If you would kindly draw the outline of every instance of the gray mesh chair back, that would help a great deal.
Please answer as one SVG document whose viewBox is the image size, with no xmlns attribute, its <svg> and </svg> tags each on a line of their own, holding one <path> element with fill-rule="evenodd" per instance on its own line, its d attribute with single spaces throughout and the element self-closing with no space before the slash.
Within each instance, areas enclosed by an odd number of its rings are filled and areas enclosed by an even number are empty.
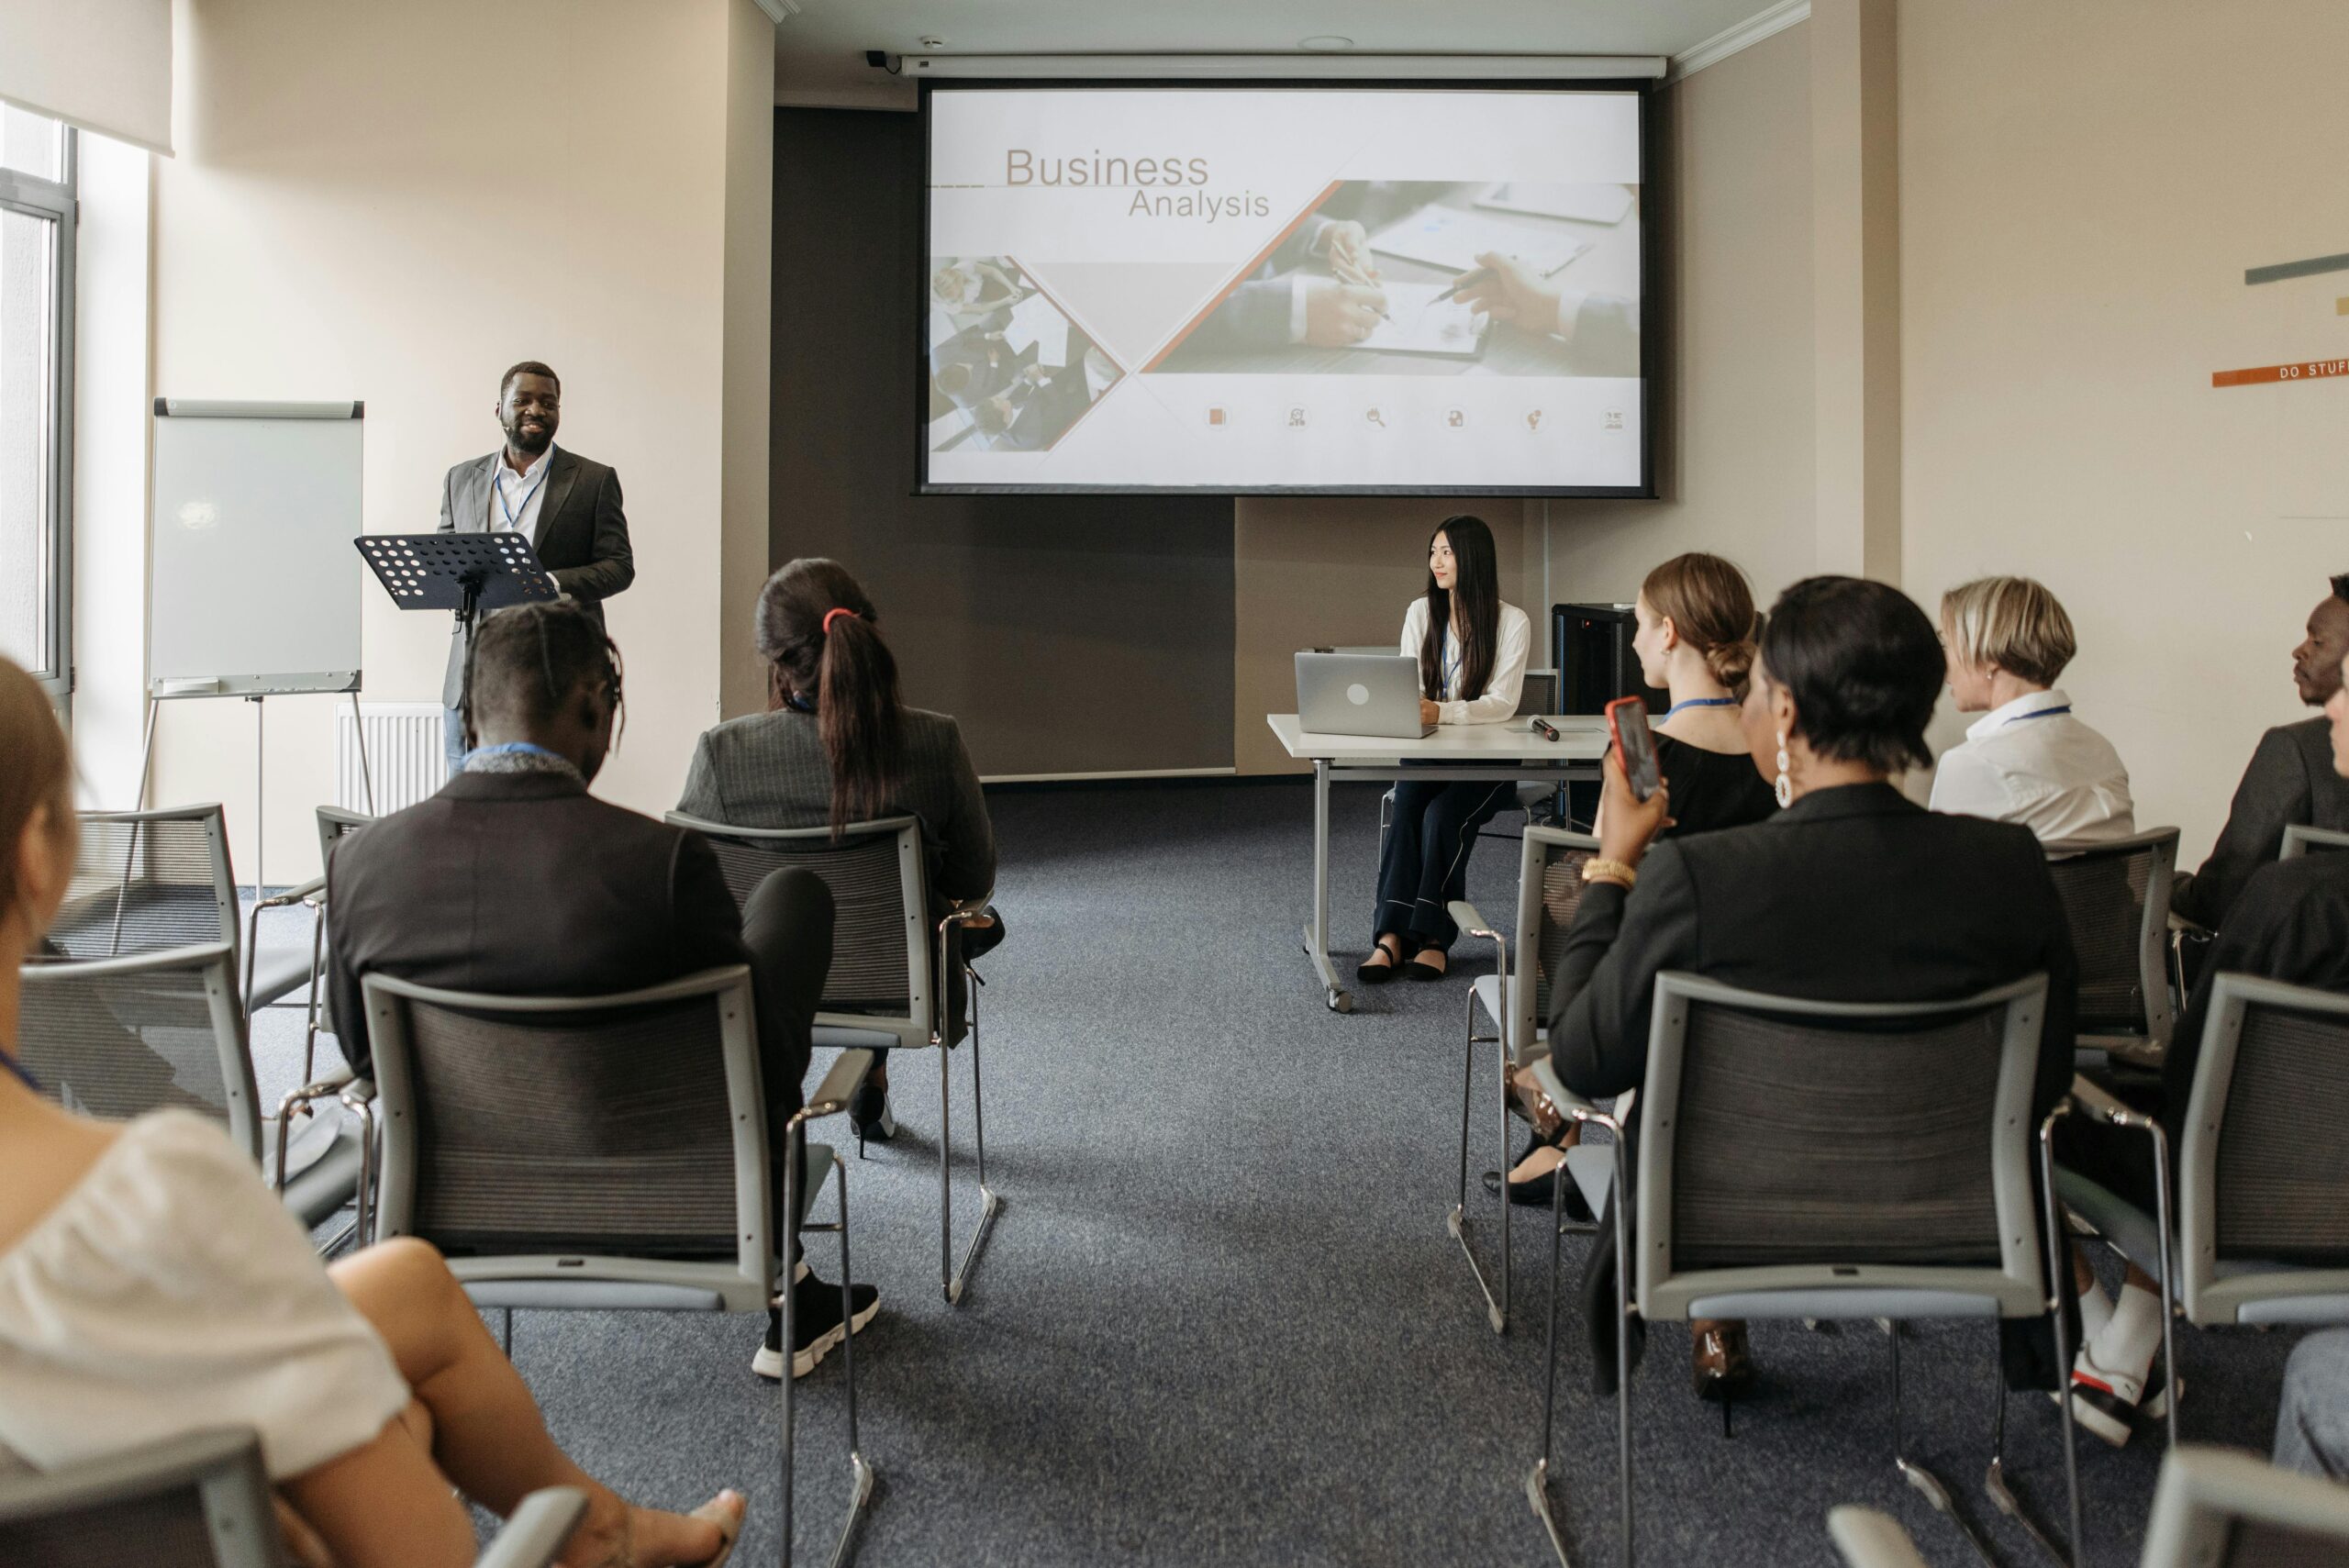
<svg viewBox="0 0 2349 1568">
<path fill-rule="evenodd" d="M 2349 833 L 2293 823 L 2285 828 L 2278 860 L 2293 860 L 2310 853 L 2320 853 L 2349 849 Z"/>
<path fill-rule="evenodd" d="M 777 1256 L 768 1188 L 768 1147 L 750 972 L 738 964 L 623 995 L 574 998 L 517 998 L 441 991 L 373 973 L 362 981 L 374 1056 L 384 1154 L 374 1238 L 417 1235 L 440 1248 L 478 1304 L 503 1307 L 602 1306 L 738 1311 L 764 1308 Z"/>
<path fill-rule="evenodd" d="M 231 949 L 216 938 L 206 944 L 104 961 L 34 962 L 24 966 L 20 1048 L 23 1063 L 56 1102 L 83 1113 L 120 1119 L 171 1106 L 192 1110 L 219 1124 L 257 1162 L 261 1152 L 255 1087 Z"/>
<path fill-rule="evenodd" d="M 766 876 L 782 868 L 798 866 L 818 874 L 832 893 L 835 906 L 832 963 L 815 1023 L 817 1045 L 927 1046 L 930 1041 L 934 994 L 923 850 L 918 819 L 907 817 L 849 825 L 836 843 L 829 828 L 759 829 L 730 827 L 671 812 L 668 822 L 697 830 L 711 842 L 739 906 Z"/>
<path fill-rule="evenodd" d="M 2205 1035 L 2196 1066 L 2178 1161 L 2184 1303 L 2189 1321 L 2210 1323 L 2337 1323 L 2349 1321 L 2349 1142 L 2319 1133 L 2349 1118 L 2349 996 L 2238 974 L 2214 976 Z"/>
<path fill-rule="evenodd" d="M 197 1432 L 50 1472 L 0 1473 L 0 1562 L 44 1568 L 279 1568 L 284 1558 L 256 1433 L 247 1427 Z"/>
<path fill-rule="evenodd" d="M 2164 1462 L 2148 1525 L 2142 1568 L 2349 1568 L 2349 1489 L 2326 1480 L 2283 1470 L 2249 1454 L 2183 1444 L 2172 1450 Z"/>
<path fill-rule="evenodd" d="M 1670 971 L 1658 978 L 1637 1143 L 1637 1306 L 1648 1320 L 1709 1317 L 2029 1317 L 2043 1312 L 2043 1273 L 2031 1178 L 2031 1099 L 2046 984 L 2039 975 L 1966 998 L 1920 1004 L 1832 1004 L 1764 995 Z"/>
<path fill-rule="evenodd" d="M 110 958 L 219 941 L 239 950 L 239 908 L 221 806 L 206 805 L 157 811 L 83 814 L 79 818 L 80 844 L 75 873 L 48 940 L 65 954 L 77 959 Z"/>
<path fill-rule="evenodd" d="M 2082 1044 L 2149 1064 L 2159 1062 L 2174 1026 L 2167 959 L 2169 901 L 2178 839 L 2176 828 L 2161 828 L 2107 843 L 2047 846 L 2049 871 L 2065 910 L 2079 969 L 2076 1018 Z"/>
<path fill-rule="evenodd" d="M 1512 1059 L 1520 1064 L 1531 1057 L 1550 1007 L 1550 976 L 1555 972 L 1583 891 L 1580 870 L 1598 852 L 1598 841 L 1589 836 L 1539 827 L 1526 828 L 1522 853 L 1513 954 L 1508 982 L 1506 1024 Z"/>
<path fill-rule="evenodd" d="M 375 818 L 366 814 L 337 806 L 321 806 L 316 808 L 317 829 L 319 842 L 321 870 L 325 868 L 336 846 L 340 840 L 373 822 Z"/>
</svg>

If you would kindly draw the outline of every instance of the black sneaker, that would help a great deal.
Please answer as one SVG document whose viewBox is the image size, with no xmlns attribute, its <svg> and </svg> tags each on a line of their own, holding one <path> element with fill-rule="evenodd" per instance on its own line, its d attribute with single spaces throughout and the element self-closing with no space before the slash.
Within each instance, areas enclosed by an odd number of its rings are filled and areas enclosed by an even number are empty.
<svg viewBox="0 0 2349 1568">
<path fill-rule="evenodd" d="M 795 1347 L 792 1362 L 793 1379 L 806 1375 L 832 1350 L 843 1344 L 850 1331 L 862 1331 L 878 1312 L 879 1297 L 877 1287 L 861 1283 L 851 1285 L 854 1315 L 845 1327 L 841 1320 L 842 1298 L 839 1287 L 810 1273 L 798 1281 L 795 1289 Z M 780 1381 L 782 1314 L 779 1308 L 770 1308 L 770 1323 L 764 1342 L 754 1357 L 751 1369 L 762 1377 Z"/>
<path fill-rule="evenodd" d="M 860 1141 L 890 1141 L 897 1127 L 885 1085 L 877 1086 L 867 1081 L 852 1094 L 849 1107 L 851 1128 Z"/>
</svg>

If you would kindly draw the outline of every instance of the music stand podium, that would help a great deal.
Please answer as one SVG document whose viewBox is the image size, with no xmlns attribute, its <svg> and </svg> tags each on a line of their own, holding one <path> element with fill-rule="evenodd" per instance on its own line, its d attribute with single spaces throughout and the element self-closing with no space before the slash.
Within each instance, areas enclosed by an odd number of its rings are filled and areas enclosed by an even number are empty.
<svg viewBox="0 0 2349 1568">
<path fill-rule="evenodd" d="M 465 645 L 464 691 L 470 691 L 473 624 L 480 613 L 527 603 L 557 600 L 562 594 L 551 573 L 540 564 L 527 536 L 510 532 L 431 533 L 414 535 L 360 536 L 352 541 L 400 610 L 452 610 Z"/>
</svg>

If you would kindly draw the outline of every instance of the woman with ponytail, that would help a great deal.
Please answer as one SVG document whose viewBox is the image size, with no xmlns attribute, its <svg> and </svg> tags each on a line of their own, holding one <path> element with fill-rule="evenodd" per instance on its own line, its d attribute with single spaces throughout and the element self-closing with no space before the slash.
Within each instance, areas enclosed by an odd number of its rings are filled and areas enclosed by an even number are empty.
<svg viewBox="0 0 2349 1568">
<path fill-rule="evenodd" d="M 1739 567 L 1716 554 L 1687 553 L 1665 562 L 1647 574 L 1635 602 L 1635 647 L 1645 684 L 1668 691 L 1671 702 L 1664 714 L 1653 716 L 1660 767 L 1670 793 L 1675 832 L 1682 835 L 1744 825 L 1767 818 L 1777 806 L 1772 788 L 1752 767 L 1739 716 L 1760 628 L 1750 586 Z"/>
<path fill-rule="evenodd" d="M 1530 649 L 1531 622 L 1523 611 L 1500 600 L 1493 535 L 1480 518 L 1462 514 L 1443 520 L 1429 541 L 1427 588 L 1406 610 L 1399 652 L 1419 661 L 1421 723 L 1449 725 L 1499 723 L 1515 717 Z M 1375 949 L 1355 973 L 1364 984 L 1381 984 L 1399 974 L 1414 981 L 1436 981 L 1446 972 L 1448 949 L 1459 932 L 1446 911 L 1449 903 L 1465 897 L 1466 862 L 1478 829 L 1514 797 L 1512 784 L 1422 783 L 1413 780 L 1396 784 L 1391 825 L 1384 840 L 1374 918 Z"/>
<path fill-rule="evenodd" d="M 896 662 L 882 634 L 874 606 L 854 577 L 836 561 L 806 557 L 777 570 L 762 589 L 756 611 L 756 648 L 768 667 L 767 711 L 722 723 L 701 736 L 677 810 L 712 823 L 758 828 L 829 828 L 836 836 L 849 824 L 908 814 L 919 818 L 928 852 L 928 882 L 935 916 L 992 893 L 996 866 L 995 839 L 975 772 L 953 718 L 901 704 Z M 850 1107 L 859 1139 L 885 1140 L 894 1134 L 885 1055 Z M 965 955 L 974 958 L 1001 940 L 1000 918 L 993 928 L 971 931 Z M 961 964 L 954 963 L 946 978 L 949 1018 L 963 1016 Z"/>
</svg>

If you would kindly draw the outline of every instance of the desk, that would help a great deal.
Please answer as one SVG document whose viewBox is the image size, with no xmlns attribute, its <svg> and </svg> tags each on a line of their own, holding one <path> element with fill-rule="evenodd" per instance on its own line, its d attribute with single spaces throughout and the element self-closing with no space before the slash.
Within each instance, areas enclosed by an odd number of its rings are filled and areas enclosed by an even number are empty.
<svg viewBox="0 0 2349 1568">
<path fill-rule="evenodd" d="M 1312 917 L 1303 929 L 1304 948 L 1324 984 L 1326 1004 L 1333 1012 L 1352 1012 L 1352 995 L 1341 983 L 1329 953 L 1329 793 L 1333 781 L 1489 782 L 1497 779 L 1595 779 L 1609 740 L 1604 716 L 1560 716 L 1546 719 L 1562 733 L 1556 743 L 1530 729 L 1524 717 L 1492 724 L 1442 727 L 1427 739 L 1411 740 L 1316 734 L 1302 731 L 1296 713 L 1267 715 L 1269 726 L 1289 756 L 1314 764 L 1314 876 Z"/>
</svg>

